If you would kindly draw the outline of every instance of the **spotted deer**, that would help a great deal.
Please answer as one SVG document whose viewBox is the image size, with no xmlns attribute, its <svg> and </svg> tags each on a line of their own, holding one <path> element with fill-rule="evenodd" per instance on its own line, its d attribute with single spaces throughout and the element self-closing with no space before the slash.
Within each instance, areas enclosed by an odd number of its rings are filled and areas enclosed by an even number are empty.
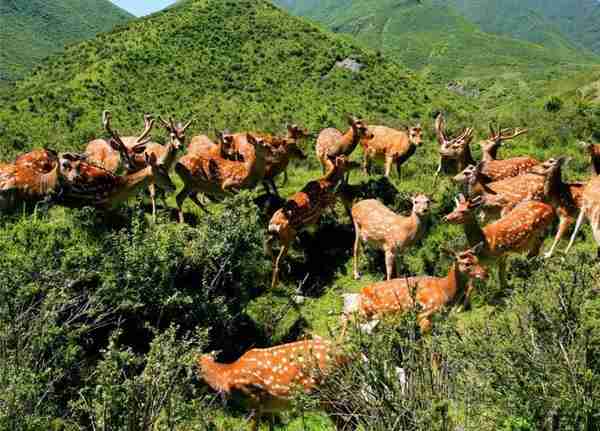
<svg viewBox="0 0 600 431">
<path fill-rule="evenodd" d="M 389 177 L 391 172 L 392 164 L 395 163 L 398 175 L 400 176 L 401 166 L 415 153 L 417 148 L 422 145 L 422 129 L 419 123 L 415 126 L 409 128 L 405 131 L 397 130 L 384 126 L 369 126 L 369 130 L 373 136 L 372 138 L 363 138 L 361 142 L 364 154 L 363 167 L 365 174 L 369 174 L 371 160 L 377 158 L 383 158 L 385 161 L 385 176 Z"/>
<path fill-rule="evenodd" d="M 127 172 L 132 173 L 145 167 L 145 158 L 143 154 L 149 141 L 147 138 L 153 127 L 155 121 L 148 115 L 143 116 L 145 125 L 143 133 L 137 137 L 120 137 L 118 131 L 112 129 L 111 124 L 112 114 L 108 111 L 104 111 L 102 117 L 103 128 L 113 137 L 109 140 L 101 139 L 97 139 L 89 142 L 84 152 L 88 162 L 105 169 L 115 174 L 123 165 Z M 119 136 L 122 146 L 117 141 L 116 136 Z"/>
<path fill-rule="evenodd" d="M 386 268 L 386 279 L 391 280 L 395 272 L 398 277 L 398 271 L 394 271 L 396 258 L 424 236 L 425 230 L 424 220 L 430 209 L 431 202 L 430 198 L 423 194 L 419 194 L 412 198 L 413 207 L 411 214 L 407 217 L 396 214 L 377 200 L 371 199 L 360 201 L 353 205 L 351 212 L 356 234 L 354 245 L 354 279 L 360 279 L 358 265 L 361 241 L 374 245 L 384 251 Z"/>
<path fill-rule="evenodd" d="M 155 155 L 145 155 L 145 163 L 146 167 L 134 173 L 118 176 L 107 170 L 85 161 L 74 161 L 70 163 L 68 169 L 75 173 L 72 178 L 65 183 L 57 203 L 65 206 L 74 207 L 92 206 L 104 210 L 113 209 L 137 194 L 141 190 L 147 188 L 151 182 L 168 192 L 174 192 L 175 188 L 165 167 L 158 163 Z M 62 168 L 67 171 L 67 165 Z"/>
<path fill-rule="evenodd" d="M 501 219 L 482 228 L 476 218 L 475 211 L 480 207 L 482 199 L 478 197 L 467 199 L 461 194 L 456 200 L 456 207 L 453 212 L 445 217 L 445 221 L 454 224 L 462 224 L 469 244 L 474 246 L 483 242 L 483 246 L 479 254 L 484 264 L 496 262 L 498 266 L 499 281 L 502 287 L 506 287 L 506 255 L 513 253 L 528 253 L 528 257 L 533 257 L 539 254 L 547 230 L 553 222 L 556 216 L 553 206 L 540 201 L 528 200 L 521 203 Z"/>
<path fill-rule="evenodd" d="M 435 120 L 435 125 L 436 135 L 439 145 L 440 162 L 435 175 L 433 187 L 435 187 L 440 173 L 447 174 L 457 174 L 470 164 L 475 164 L 470 149 L 470 144 L 473 137 L 473 128 L 465 128 L 460 134 L 453 138 L 448 138 L 445 131 L 445 120 L 443 114 L 439 113 Z"/>
<path fill-rule="evenodd" d="M 333 166 L 333 160 L 338 156 L 342 156 L 349 157 L 361 141 L 373 139 L 374 136 L 364 121 L 350 115 L 348 120 L 350 127 L 345 134 L 334 128 L 328 128 L 321 131 L 316 142 L 316 155 L 322 166 L 323 173 L 329 172 Z"/>
<path fill-rule="evenodd" d="M 219 199 L 243 189 L 252 189 L 264 176 L 266 155 L 268 150 L 264 141 L 249 134 L 246 139 L 253 149 L 244 148 L 240 150 L 243 154 L 243 161 L 233 161 L 216 154 L 188 152 L 178 160 L 175 166 L 175 171 L 185 185 L 176 197 L 180 222 L 184 223 L 183 212 L 183 204 L 188 197 L 205 212 L 204 206 L 197 197 L 199 192 L 212 199 Z"/>
<path fill-rule="evenodd" d="M 598 255 L 600 258 L 600 176 L 595 176 L 586 185 L 582 194 L 582 204 L 575 228 L 568 246 L 565 252 L 568 253 L 573 245 L 576 237 L 585 219 L 589 221 L 591 226 L 594 238 L 599 247 Z"/>
<path fill-rule="evenodd" d="M 292 397 L 299 392 L 312 393 L 335 368 L 341 366 L 347 359 L 334 343 L 319 337 L 312 339 L 294 342 L 264 349 L 252 349 L 243 354 L 237 361 L 229 364 L 217 363 L 213 354 L 202 355 L 198 360 L 199 376 L 214 390 L 227 397 L 240 396 L 253 412 L 252 430 L 258 430 L 263 414 L 279 413 L 292 407 Z"/>
<path fill-rule="evenodd" d="M 348 320 L 352 315 L 359 314 L 361 318 L 371 322 L 388 314 L 393 314 L 407 311 L 415 307 L 412 291 L 414 291 L 414 298 L 421 308 L 418 317 L 419 324 L 423 332 L 429 331 L 431 327 L 431 316 L 444 308 L 458 303 L 461 299 L 466 297 L 471 288 L 473 279 L 483 280 L 487 278 L 487 272 L 480 264 L 477 255 L 483 245 L 481 244 L 473 248 L 454 255 L 454 261 L 445 277 L 422 276 L 396 279 L 371 284 L 365 287 L 357 294 L 344 294 L 344 305 L 341 336 L 343 338 L 345 333 Z"/>
<path fill-rule="evenodd" d="M 592 175 L 597 176 L 595 175 L 600 175 L 600 144 L 595 144 L 583 142 L 580 142 L 580 146 L 581 144 L 589 154 L 591 159 L 592 171 Z"/>
<path fill-rule="evenodd" d="M 268 253 L 274 258 L 272 247 L 273 242 L 277 239 L 280 243 L 281 249 L 276 259 L 273 260 L 273 275 L 271 288 L 276 288 L 279 278 L 279 270 L 282 259 L 287 255 L 292 242 L 299 232 L 318 222 L 324 212 L 335 204 L 338 198 L 336 188 L 347 170 L 356 167 L 354 163 L 347 160 L 345 156 L 339 156 L 335 158 L 333 167 L 325 176 L 318 180 L 312 181 L 306 184 L 301 191 L 294 194 L 287 200 L 283 207 L 274 213 L 270 220 L 268 227 L 268 236 L 266 245 Z"/>
</svg>

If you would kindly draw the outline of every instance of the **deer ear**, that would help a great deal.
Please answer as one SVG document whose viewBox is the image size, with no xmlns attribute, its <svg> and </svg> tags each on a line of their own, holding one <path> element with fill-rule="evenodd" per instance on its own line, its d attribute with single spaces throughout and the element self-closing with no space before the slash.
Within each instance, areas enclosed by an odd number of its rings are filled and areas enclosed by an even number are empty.
<svg viewBox="0 0 600 431">
<path fill-rule="evenodd" d="M 141 143 L 143 144 L 138 144 L 133 147 L 132 149 L 133 153 L 137 154 L 141 154 L 145 152 L 147 147 L 145 143 Z"/>
<path fill-rule="evenodd" d="M 156 166 L 157 162 L 157 159 L 155 154 L 154 153 L 148 154 L 146 152 L 145 157 L 146 163 L 151 166 Z"/>
<path fill-rule="evenodd" d="M 255 145 L 257 144 L 257 139 L 251 134 L 247 134 L 247 139 L 250 144 Z"/>
</svg>

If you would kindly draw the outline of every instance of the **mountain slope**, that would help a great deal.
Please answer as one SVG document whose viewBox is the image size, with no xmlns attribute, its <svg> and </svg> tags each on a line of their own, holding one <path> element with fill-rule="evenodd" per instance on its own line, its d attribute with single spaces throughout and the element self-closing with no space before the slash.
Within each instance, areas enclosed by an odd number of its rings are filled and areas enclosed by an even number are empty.
<svg viewBox="0 0 600 431">
<path fill-rule="evenodd" d="M 131 19 L 133 16 L 106 0 L 30 0 L 26 1 L 14 0 L 0 0 L 0 63 L 0 80 L 10 80 L 21 77 L 44 58 L 50 54 L 61 50 L 65 45 L 87 39 L 98 33 L 107 31 Z"/>
<path fill-rule="evenodd" d="M 495 75 L 504 70 L 512 72 L 519 69 L 544 68 L 554 65 L 592 61 L 587 55 L 579 53 L 576 47 L 556 33 L 553 45 L 550 49 L 540 45 L 487 33 L 464 17 L 459 10 L 440 1 L 426 1 L 419 3 L 414 0 L 362 0 L 358 1 L 340 0 L 330 0 L 318 3 L 311 0 L 279 0 L 279 4 L 296 13 L 316 19 L 335 31 L 352 34 L 369 45 L 397 58 L 416 69 L 428 66 L 445 78 L 463 77 L 473 69 L 479 76 L 489 74 Z"/>
<path fill-rule="evenodd" d="M 37 145 L 75 149 L 100 132 L 100 114 L 103 109 L 112 109 L 117 123 L 135 130 L 139 128 L 139 116 L 145 112 L 196 118 L 195 128 L 205 132 L 216 128 L 279 128 L 287 121 L 301 119 L 310 127 L 341 123 L 347 112 L 405 119 L 413 115 L 422 115 L 427 96 L 419 80 L 398 65 L 297 18 L 291 17 L 264 0 L 248 0 L 236 1 L 197 0 L 184 3 L 146 19 L 132 22 L 123 28 L 67 49 L 64 55 L 52 58 L 47 65 L 20 83 L 5 99 L 0 110 L 0 142 L 4 151 L 10 154 Z M 357 74 L 335 66 L 338 61 L 351 56 L 366 66 Z"/>
</svg>

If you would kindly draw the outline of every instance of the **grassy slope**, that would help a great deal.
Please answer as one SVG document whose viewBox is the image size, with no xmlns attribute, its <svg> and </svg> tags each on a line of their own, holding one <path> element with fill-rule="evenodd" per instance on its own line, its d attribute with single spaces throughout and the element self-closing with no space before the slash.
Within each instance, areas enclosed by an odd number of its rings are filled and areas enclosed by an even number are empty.
<svg viewBox="0 0 600 431">
<path fill-rule="evenodd" d="M 0 4 L 0 39 L 2 43 L 0 54 L 0 81 L 19 78 L 50 54 L 60 51 L 65 45 L 87 39 L 99 33 L 107 31 L 133 18 L 134 17 L 107 0 L 53 0 L 49 1 L 33 0 L 25 2 L 12 0 L 3 0 Z"/>
</svg>

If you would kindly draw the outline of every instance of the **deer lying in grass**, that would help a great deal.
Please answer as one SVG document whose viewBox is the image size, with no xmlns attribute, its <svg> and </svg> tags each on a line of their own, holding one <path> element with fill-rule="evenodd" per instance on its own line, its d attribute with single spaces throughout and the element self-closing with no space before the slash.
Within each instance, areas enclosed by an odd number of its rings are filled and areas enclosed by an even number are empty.
<svg viewBox="0 0 600 431">
<path fill-rule="evenodd" d="M 204 381 L 220 394 L 230 397 L 235 396 L 241 397 L 253 412 L 252 430 L 258 430 L 262 414 L 279 413 L 292 407 L 292 398 L 298 391 L 309 393 L 316 389 L 331 372 L 346 361 L 345 357 L 332 342 L 316 336 L 314 339 L 294 342 L 264 349 L 253 349 L 246 352 L 236 361 L 230 364 L 216 363 L 213 354 L 202 355 L 198 360 L 199 374 Z"/>
<path fill-rule="evenodd" d="M 112 137 L 110 140 L 98 139 L 92 141 L 86 146 L 85 154 L 88 162 L 116 174 L 122 165 L 128 173 L 132 173 L 145 167 L 145 158 L 143 154 L 149 141 L 147 138 L 154 124 L 154 121 L 149 115 L 144 116 L 145 129 L 139 137 L 118 137 L 124 145 L 120 145 L 115 138 L 119 133 L 111 128 L 111 122 L 112 117 L 110 111 L 103 111 L 102 122 L 105 129 Z"/>
<path fill-rule="evenodd" d="M 583 142 L 579 144 L 581 144 L 590 155 L 591 159 L 592 171 L 592 175 L 597 176 L 595 175 L 600 175 L 600 144 L 594 144 Z"/>
<path fill-rule="evenodd" d="M 364 121 L 351 116 L 348 120 L 350 128 L 345 134 L 334 128 L 328 128 L 321 131 L 317 139 L 316 146 L 316 155 L 322 166 L 323 173 L 329 172 L 333 167 L 333 161 L 336 157 L 341 156 L 349 157 L 361 141 L 373 139 L 374 135 L 370 131 L 367 125 Z"/>
<path fill-rule="evenodd" d="M 447 174 L 456 174 L 469 165 L 475 163 L 470 150 L 470 143 L 473 137 L 473 128 L 466 128 L 457 136 L 451 139 L 447 137 L 445 130 L 445 121 L 442 113 L 439 113 L 435 121 L 435 125 L 436 135 L 439 145 L 440 162 L 435 175 L 433 187 L 435 187 L 440 173 Z"/>
<path fill-rule="evenodd" d="M 348 319 L 357 312 L 364 319 L 371 321 L 382 317 L 383 315 L 407 311 L 415 306 L 410 290 L 415 290 L 415 298 L 422 310 L 418 315 L 418 319 L 422 332 L 429 331 L 431 326 L 431 316 L 446 307 L 456 304 L 461 298 L 466 297 L 467 293 L 471 288 L 473 279 L 487 279 L 487 272 L 480 264 L 477 255 L 483 246 L 482 244 L 473 248 L 454 255 L 454 262 L 445 277 L 438 277 L 424 276 L 405 278 L 400 278 L 372 284 L 363 288 L 359 294 L 344 294 L 344 305 L 342 329 L 342 339 L 345 335 Z"/>
<path fill-rule="evenodd" d="M 202 193 L 212 199 L 219 199 L 239 190 L 254 188 L 259 181 L 264 177 L 266 155 L 268 150 L 264 141 L 247 134 L 247 140 L 252 149 L 246 148 L 240 149 L 243 154 L 243 161 L 239 162 L 226 159 L 219 155 L 215 154 L 189 152 L 178 160 L 175 166 L 175 171 L 184 183 L 184 187 L 176 198 L 179 211 L 179 220 L 183 224 L 183 203 L 188 197 L 205 212 L 206 210 L 197 197 L 197 193 Z"/>
<path fill-rule="evenodd" d="M 365 174 L 369 174 L 370 163 L 371 159 L 378 158 L 384 158 L 385 162 L 385 176 L 389 177 L 391 170 L 392 164 L 395 163 L 399 177 L 402 164 L 408 160 L 415 152 L 422 142 L 422 130 L 420 124 L 414 127 L 410 127 L 407 131 L 396 130 L 385 126 L 369 126 L 369 130 L 373 136 L 370 140 L 365 138 L 361 141 L 364 152 L 363 167 Z"/>
<path fill-rule="evenodd" d="M 305 185 L 301 191 L 296 193 L 289 198 L 282 208 L 275 212 L 269 223 L 268 230 L 268 237 L 266 245 L 268 253 L 273 257 L 272 244 L 274 240 L 278 239 L 281 246 L 280 254 L 273 261 L 273 275 L 271 288 L 275 288 L 278 282 L 279 270 L 281 261 L 287 254 L 292 242 L 300 231 L 317 223 L 326 209 L 333 206 L 337 200 L 336 188 L 347 170 L 356 166 L 347 160 L 345 156 L 337 156 L 334 162 L 333 168 L 321 179 L 312 181 Z"/>
<path fill-rule="evenodd" d="M 352 219 L 354 223 L 356 236 L 354 246 L 354 278 L 359 280 L 358 264 L 361 240 L 374 245 L 383 250 L 385 254 L 386 272 L 386 280 L 392 279 L 394 273 L 395 263 L 397 256 L 423 237 L 425 229 L 424 220 L 430 209 L 431 200 L 425 194 L 419 194 L 412 198 L 413 208 L 410 216 L 406 217 L 394 213 L 377 200 L 371 199 L 358 202 L 352 208 Z"/>
<path fill-rule="evenodd" d="M 60 155 L 50 149 L 37 149 L 17 157 L 14 163 L 0 165 L 0 210 L 6 211 L 13 209 L 21 202 L 37 202 L 46 198 L 59 187 L 62 163 L 65 157 L 74 160 L 80 158 L 71 154 Z"/>
<path fill-rule="evenodd" d="M 118 176 L 104 169 L 83 161 L 76 161 L 71 163 L 70 170 L 76 174 L 64 186 L 58 202 L 62 205 L 73 207 L 93 206 L 100 209 L 107 210 L 115 208 L 133 196 L 153 182 L 159 187 L 168 192 L 175 192 L 175 187 L 171 181 L 167 170 L 157 162 L 156 155 L 145 155 L 145 168 L 134 173 Z"/>
<path fill-rule="evenodd" d="M 577 223 L 568 246 L 565 253 L 568 253 L 573 245 L 576 237 L 586 217 L 589 220 L 592 230 L 594 238 L 599 247 L 598 255 L 600 258 L 600 176 L 595 176 L 586 185 L 582 194 L 582 204 Z"/>
</svg>

